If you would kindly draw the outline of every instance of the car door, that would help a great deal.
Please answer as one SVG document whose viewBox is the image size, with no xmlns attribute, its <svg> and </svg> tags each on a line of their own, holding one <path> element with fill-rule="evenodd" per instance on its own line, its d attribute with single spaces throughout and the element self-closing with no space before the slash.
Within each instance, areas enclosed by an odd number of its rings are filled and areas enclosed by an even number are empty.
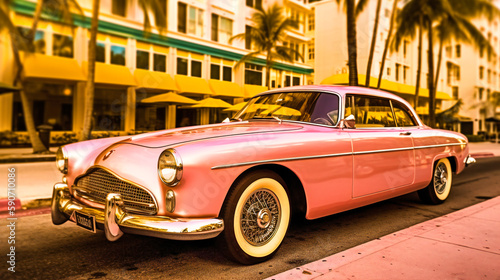
<svg viewBox="0 0 500 280">
<path fill-rule="evenodd" d="M 348 131 L 352 140 L 353 158 L 353 198 L 369 195 L 412 184 L 415 176 L 415 164 L 412 134 L 411 129 L 397 126 L 390 100 L 385 98 L 369 96 L 351 95 L 346 98 L 346 114 L 353 114 L 356 119 L 356 128 Z"/>
</svg>

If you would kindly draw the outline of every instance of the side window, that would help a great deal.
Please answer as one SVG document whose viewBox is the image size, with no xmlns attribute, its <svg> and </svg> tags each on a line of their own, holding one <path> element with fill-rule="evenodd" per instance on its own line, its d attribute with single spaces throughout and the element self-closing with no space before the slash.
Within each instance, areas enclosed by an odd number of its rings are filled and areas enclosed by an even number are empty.
<svg viewBox="0 0 500 280">
<path fill-rule="evenodd" d="M 318 98 L 312 111 L 311 116 L 310 122 L 315 123 L 327 125 L 336 125 L 338 121 L 339 117 L 339 99 L 337 95 L 322 93 Z"/>
<path fill-rule="evenodd" d="M 374 97 L 358 96 L 353 96 L 351 101 L 352 105 L 346 103 L 346 114 L 349 109 L 348 105 L 351 105 L 350 109 L 351 113 L 355 116 L 356 120 L 356 127 L 361 128 L 367 127 L 371 128 L 382 127 L 395 127 L 396 125 L 393 115 L 390 102 L 388 99 Z"/>
<path fill-rule="evenodd" d="M 392 103 L 396 120 L 398 126 L 401 127 L 415 126 L 417 125 L 415 120 L 410 110 L 404 105 L 398 102 L 392 101 Z"/>
</svg>

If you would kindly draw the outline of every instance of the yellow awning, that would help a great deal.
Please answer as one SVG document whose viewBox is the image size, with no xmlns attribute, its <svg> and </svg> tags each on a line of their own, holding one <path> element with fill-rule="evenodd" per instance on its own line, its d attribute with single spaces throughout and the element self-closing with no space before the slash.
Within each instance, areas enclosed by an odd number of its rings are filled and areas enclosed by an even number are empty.
<svg viewBox="0 0 500 280">
<path fill-rule="evenodd" d="M 137 84 L 131 72 L 128 68 L 124 66 L 108 64 L 96 62 L 95 73 L 95 84 L 105 84 L 125 86 L 136 86 Z M 88 68 L 88 63 L 83 61 L 82 65 L 84 69 L 85 75 Z"/>
<path fill-rule="evenodd" d="M 169 74 L 161 72 L 151 71 L 146 70 L 142 69 L 136 69 L 134 72 L 134 76 L 137 83 L 138 88 L 171 91 L 178 91 L 177 87 L 173 79 Z"/>
<path fill-rule="evenodd" d="M 268 90 L 268 88 L 263 86 L 245 84 L 244 87 L 245 98 L 250 98 L 267 90 Z"/>
<path fill-rule="evenodd" d="M 191 108 L 228 108 L 232 106 L 232 105 L 220 99 L 212 98 L 207 98 L 200 101 L 197 104 L 189 106 L 187 107 Z"/>
<path fill-rule="evenodd" d="M 211 79 L 208 82 L 214 96 L 221 96 L 237 98 L 242 98 L 244 97 L 242 88 L 237 84 L 233 82 L 224 81 Z"/>
<path fill-rule="evenodd" d="M 213 94 L 209 87 L 209 86 L 206 80 L 202 78 L 185 76 L 183 75 L 175 75 L 175 81 L 180 93 L 184 93 L 199 94 L 205 95 L 206 94 L 211 95 Z"/>
<path fill-rule="evenodd" d="M 415 95 L 415 86 L 408 85 L 387 80 L 383 79 L 381 82 L 381 89 L 392 92 L 396 93 L 403 94 Z M 349 74 L 345 73 L 346 74 L 339 74 L 333 75 L 323 80 L 320 84 L 330 84 L 349 85 Z M 437 91 L 436 94 L 436 99 L 447 100 L 452 99 L 448 94 L 443 92 Z M 429 93 L 428 89 L 424 88 L 419 88 L 419 96 L 425 97 L 429 97 Z M 359 85 L 364 85 L 366 80 L 366 75 L 362 74 L 358 74 L 358 81 Z M 378 82 L 378 78 L 370 77 L 370 87 L 376 87 Z"/>
<path fill-rule="evenodd" d="M 224 111 L 234 111 L 236 112 L 241 110 L 247 103 L 248 102 L 240 102 L 240 103 L 233 105 L 232 106 L 228 108 L 223 110 Z"/>
<path fill-rule="evenodd" d="M 145 103 L 163 103 L 182 104 L 195 104 L 199 102 L 196 100 L 182 96 L 172 92 L 169 93 L 161 94 L 160 94 L 147 98 L 144 99 L 140 102 Z"/>
<path fill-rule="evenodd" d="M 57 80 L 82 81 L 86 81 L 86 77 L 75 59 L 55 56 L 49 56 L 37 53 L 33 54 L 28 54 L 22 54 L 24 67 L 24 74 L 26 78 L 56 79 Z"/>
</svg>

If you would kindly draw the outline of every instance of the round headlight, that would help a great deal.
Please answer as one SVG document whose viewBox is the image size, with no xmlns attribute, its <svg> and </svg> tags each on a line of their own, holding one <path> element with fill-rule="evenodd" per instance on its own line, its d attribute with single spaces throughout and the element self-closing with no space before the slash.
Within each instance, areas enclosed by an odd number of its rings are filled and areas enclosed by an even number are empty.
<svg viewBox="0 0 500 280">
<path fill-rule="evenodd" d="M 161 180 L 166 184 L 170 186 L 174 186 L 178 184 L 178 183 L 182 177 L 183 167 L 182 161 L 180 157 L 174 149 L 168 149 L 163 151 L 159 158 L 158 163 L 158 173 Z"/>
<path fill-rule="evenodd" d="M 60 172 L 64 173 L 62 174 L 67 174 L 68 170 L 68 158 L 64 148 L 60 146 L 56 154 L 56 165 Z"/>
</svg>

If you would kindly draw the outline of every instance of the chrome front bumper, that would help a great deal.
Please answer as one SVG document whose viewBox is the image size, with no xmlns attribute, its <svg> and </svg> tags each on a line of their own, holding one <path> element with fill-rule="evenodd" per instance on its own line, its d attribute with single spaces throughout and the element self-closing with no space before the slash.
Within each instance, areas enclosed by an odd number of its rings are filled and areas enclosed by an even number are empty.
<svg viewBox="0 0 500 280">
<path fill-rule="evenodd" d="M 468 155 L 465 161 L 465 166 L 467 167 L 475 163 L 476 163 L 476 159 L 474 158 L 470 155 Z"/>
<path fill-rule="evenodd" d="M 67 184 L 63 183 L 55 183 L 53 190 L 51 212 L 53 224 L 58 225 L 70 220 L 71 215 L 76 211 L 87 215 L 94 216 L 97 224 L 103 225 L 107 240 L 114 241 L 121 237 L 124 233 L 129 233 L 176 240 L 197 240 L 213 238 L 219 235 L 224 229 L 223 219 L 179 219 L 162 216 L 153 216 L 139 215 L 127 213 L 123 209 L 123 203 L 120 194 L 108 194 L 104 210 L 90 207 L 77 201 L 71 196 Z"/>
</svg>

